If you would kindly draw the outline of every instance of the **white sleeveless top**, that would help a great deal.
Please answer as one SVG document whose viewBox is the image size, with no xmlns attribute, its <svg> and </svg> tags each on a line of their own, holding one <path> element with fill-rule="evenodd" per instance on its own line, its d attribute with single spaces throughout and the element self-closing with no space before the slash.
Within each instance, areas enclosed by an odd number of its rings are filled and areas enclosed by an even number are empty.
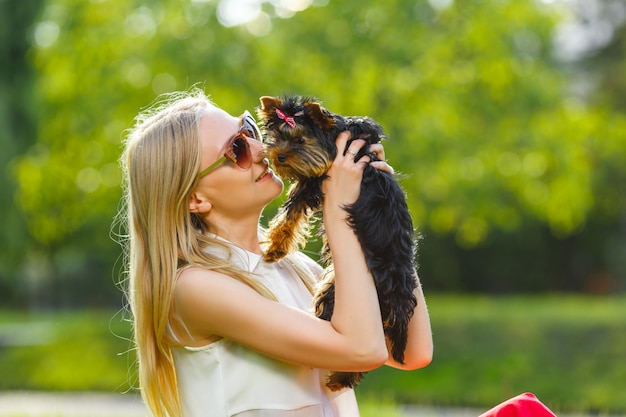
<svg viewBox="0 0 626 417">
<path fill-rule="evenodd" d="M 283 362 L 260 354 L 228 339 L 223 339 L 202 347 L 172 348 L 183 417 L 358 417 L 359 413 L 354 392 L 351 388 L 333 393 L 324 386 L 327 372 Z M 292 267 L 285 261 L 269 264 L 265 263 L 260 256 L 232 245 L 232 264 L 249 271 L 277 297 L 280 303 L 311 312 L 311 295 Z M 300 254 L 317 277 L 321 271 L 321 267 L 304 255 Z M 220 248 L 212 248 L 210 252 L 218 255 L 229 256 Z"/>
</svg>

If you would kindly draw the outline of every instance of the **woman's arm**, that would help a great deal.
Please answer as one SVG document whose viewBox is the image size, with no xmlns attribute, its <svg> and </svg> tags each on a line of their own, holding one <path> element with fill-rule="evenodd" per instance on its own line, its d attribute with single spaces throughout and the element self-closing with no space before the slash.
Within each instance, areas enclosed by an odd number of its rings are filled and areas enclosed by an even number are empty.
<svg viewBox="0 0 626 417">
<path fill-rule="evenodd" d="M 417 287 L 414 291 L 417 301 L 413 316 L 409 322 L 408 339 L 407 345 L 405 351 L 404 364 L 401 364 L 393 359 L 390 355 L 386 365 L 397 368 L 407 370 L 413 370 L 425 367 L 432 361 L 433 351 L 433 342 L 429 314 L 419 279 L 416 273 Z"/>
<path fill-rule="evenodd" d="M 363 140 L 353 140 L 345 158 L 342 154 L 348 134 L 340 134 L 337 140 L 338 155 L 328 174 L 330 178 L 323 185 L 325 203 L 323 209 L 325 231 L 332 257 L 335 274 L 335 303 L 331 323 L 335 329 L 341 333 L 348 334 L 359 344 L 372 346 L 376 350 L 380 349 L 380 343 L 386 346 L 379 303 L 375 284 L 367 265 L 355 232 L 346 220 L 348 214 L 344 207 L 355 202 L 359 196 L 363 171 L 370 161 L 369 156 L 365 156 L 355 163 L 354 154 L 365 144 Z M 334 175 L 339 170 L 342 175 Z"/>
<path fill-rule="evenodd" d="M 309 313 L 265 298 L 246 285 L 223 274 L 196 268 L 191 268 L 184 271 L 177 282 L 175 295 L 176 313 L 183 321 L 194 340 L 183 340 L 188 346 L 203 346 L 222 337 L 230 339 L 268 356 L 287 362 L 316 368 L 349 371 L 366 371 L 381 366 L 388 359 L 383 337 L 373 336 L 368 340 L 354 329 L 336 328 L 331 322 L 320 319 Z"/>
<path fill-rule="evenodd" d="M 417 272 L 415 272 L 415 278 L 417 282 L 417 286 L 414 292 L 417 300 L 417 304 L 414 313 L 409 324 L 408 339 L 404 359 L 405 364 L 401 364 L 393 359 L 390 351 L 389 358 L 386 365 L 401 369 L 412 370 L 422 368 L 426 366 L 432 361 L 433 351 L 433 342 L 429 314 Z M 379 160 L 370 164 L 380 170 L 394 174 L 394 169 L 385 162 L 384 150 L 381 144 L 374 144 L 370 146 L 370 150 L 375 152 Z"/>
<path fill-rule="evenodd" d="M 175 310 L 194 337 L 194 345 L 199 346 L 222 337 L 231 339 L 269 356 L 285 361 L 318 368 L 346 371 L 367 371 L 382 365 L 388 358 L 377 294 L 372 277 L 366 266 L 364 257 L 355 234 L 346 222 L 347 213 L 342 207 L 355 201 L 359 194 L 363 170 L 370 157 L 365 156 L 356 164 L 351 156 L 339 152 L 328 174 L 330 178 L 323 183 L 323 191 L 325 195 L 324 214 L 325 229 L 333 258 L 335 273 L 335 308 L 331 321 L 325 321 L 305 312 L 267 299 L 245 285 L 222 274 L 197 268 L 186 269 L 180 276 L 175 289 Z M 342 133 L 337 140 L 338 149 L 343 150 L 350 134 Z M 351 146 L 356 153 L 365 142 L 357 139 Z"/>
</svg>

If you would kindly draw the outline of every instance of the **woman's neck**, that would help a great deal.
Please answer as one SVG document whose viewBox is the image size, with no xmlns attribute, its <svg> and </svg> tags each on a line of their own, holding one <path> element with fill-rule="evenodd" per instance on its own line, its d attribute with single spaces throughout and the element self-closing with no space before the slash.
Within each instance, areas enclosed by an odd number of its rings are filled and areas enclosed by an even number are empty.
<svg viewBox="0 0 626 417">
<path fill-rule="evenodd" d="M 213 218 L 209 220 L 211 234 L 212 233 L 247 251 L 258 254 L 262 253 L 259 240 L 258 217 L 254 221 L 241 219 L 235 221 L 224 219 L 217 219 Z"/>
</svg>

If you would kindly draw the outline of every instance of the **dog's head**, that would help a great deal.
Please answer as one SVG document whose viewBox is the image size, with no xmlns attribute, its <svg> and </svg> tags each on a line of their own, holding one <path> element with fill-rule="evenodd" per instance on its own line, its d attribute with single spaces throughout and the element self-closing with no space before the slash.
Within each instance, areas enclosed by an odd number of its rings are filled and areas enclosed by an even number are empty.
<svg viewBox="0 0 626 417">
<path fill-rule="evenodd" d="M 257 110 L 260 128 L 264 137 L 265 151 L 278 175 L 284 178 L 294 180 L 323 176 L 330 167 L 336 154 L 335 138 L 343 126 L 341 117 L 330 112 L 322 107 L 320 103 L 314 99 L 300 96 L 293 96 L 273 97 L 265 96 L 260 98 L 261 105 Z"/>
</svg>

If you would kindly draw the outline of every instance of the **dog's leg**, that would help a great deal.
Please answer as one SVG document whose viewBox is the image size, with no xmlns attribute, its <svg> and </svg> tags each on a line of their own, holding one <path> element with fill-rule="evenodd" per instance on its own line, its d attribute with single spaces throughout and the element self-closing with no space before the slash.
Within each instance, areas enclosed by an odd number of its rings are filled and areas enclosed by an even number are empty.
<svg viewBox="0 0 626 417">
<path fill-rule="evenodd" d="M 266 262 L 274 262 L 295 251 L 300 247 L 305 247 L 310 234 L 309 219 L 321 206 L 323 199 L 323 195 L 321 191 L 321 184 L 325 177 L 317 177 L 293 184 L 289 192 L 287 201 L 282 205 L 277 214 L 270 223 L 267 237 L 270 243 L 263 257 Z"/>
<path fill-rule="evenodd" d="M 326 386 L 332 391 L 338 391 L 345 388 L 355 388 L 362 380 L 365 374 L 364 372 L 346 372 L 334 371 L 336 372 L 331 372 L 326 381 Z"/>
<path fill-rule="evenodd" d="M 282 258 L 288 254 L 297 250 L 299 246 L 302 247 L 306 244 L 306 238 L 309 234 L 308 229 L 308 221 L 310 214 L 308 208 L 300 204 L 295 206 L 291 210 L 281 208 L 276 216 L 270 223 L 269 230 L 267 236 L 270 243 L 264 254 L 264 260 L 270 263 L 275 262 Z"/>
<path fill-rule="evenodd" d="M 275 262 L 287 255 L 306 245 L 309 234 L 309 219 L 312 215 L 313 211 L 308 202 L 298 197 L 300 193 L 296 184 L 290 191 L 288 200 L 282 205 L 277 214 L 270 222 L 267 237 L 269 241 L 269 245 L 264 254 L 264 260 L 270 263 Z"/>
</svg>

